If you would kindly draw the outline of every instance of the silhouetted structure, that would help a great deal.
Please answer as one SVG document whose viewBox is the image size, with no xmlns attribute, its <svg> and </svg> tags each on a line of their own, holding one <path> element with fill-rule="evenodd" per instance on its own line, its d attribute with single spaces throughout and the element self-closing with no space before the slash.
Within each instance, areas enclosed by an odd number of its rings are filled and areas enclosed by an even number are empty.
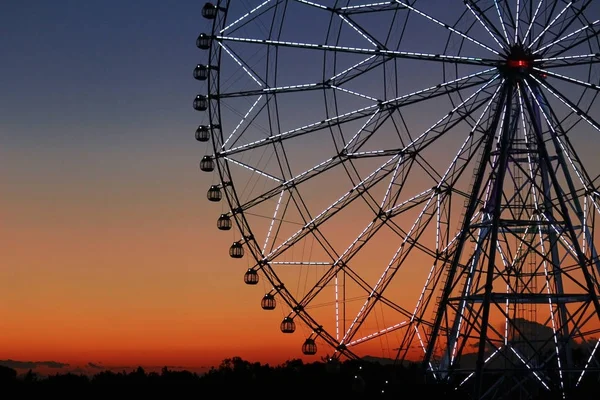
<svg viewBox="0 0 600 400">
<path fill-rule="evenodd" d="M 235 398 L 239 396 L 269 396 L 275 393 L 288 393 L 292 388 L 294 397 L 307 396 L 322 398 L 329 396 L 371 399 L 376 398 L 401 398 L 411 393 L 418 393 L 420 398 L 426 399 L 441 396 L 445 399 L 469 400 L 468 394 L 440 384 L 427 384 L 422 370 L 415 364 L 407 362 L 404 366 L 359 360 L 305 363 L 296 358 L 277 366 L 246 361 L 239 357 L 224 359 L 221 364 L 202 375 L 186 371 L 175 371 L 164 367 L 160 373 L 153 372 L 147 373 L 141 366 L 130 372 L 103 371 L 91 376 L 69 373 L 52 375 L 45 378 L 39 378 L 31 371 L 19 378 L 15 370 L 0 366 L 0 387 L 16 398 L 25 398 L 32 395 L 77 395 L 84 398 L 91 395 L 115 396 L 124 393 L 133 393 L 137 396 L 149 395 L 180 396 L 191 396 L 218 395 L 222 398 Z M 600 375 L 597 374 L 580 387 L 576 399 L 596 399 Z M 549 397 L 539 397 L 545 400 Z"/>
</svg>

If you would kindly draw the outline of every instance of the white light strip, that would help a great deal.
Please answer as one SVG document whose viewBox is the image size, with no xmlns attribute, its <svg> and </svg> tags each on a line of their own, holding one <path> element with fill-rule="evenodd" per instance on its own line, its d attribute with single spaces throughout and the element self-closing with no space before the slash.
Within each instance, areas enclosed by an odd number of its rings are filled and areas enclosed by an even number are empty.
<svg viewBox="0 0 600 400">
<path fill-rule="evenodd" d="M 379 207 L 382 211 L 384 208 L 384 206 L 390 193 L 393 186 L 393 184 L 397 176 L 399 168 L 400 168 L 401 164 L 402 163 L 398 162 L 393 172 L 391 177 L 387 188 Z"/>
<path fill-rule="evenodd" d="M 566 11 L 570 8 L 574 1 L 570 1 L 553 20 L 548 24 L 545 27 L 539 35 L 529 44 L 528 49 L 529 49 L 543 36 Z"/>
<path fill-rule="evenodd" d="M 531 366 L 528 364 L 526 362 L 520 354 L 511 346 L 510 347 L 510 348 L 513 352 L 519 359 L 534 375 L 547 390 L 551 390 L 550 389 L 546 383 L 545 383 L 537 372 L 537 371 L 532 370 Z"/>
<path fill-rule="evenodd" d="M 269 258 L 283 247 L 307 230 L 314 228 L 316 223 L 320 218 L 328 213 L 332 209 L 347 198 L 361 187 L 364 187 L 365 183 L 370 180 L 386 167 L 400 157 L 400 155 L 395 155 L 357 184 L 333 203 L 308 222 L 300 229 L 282 243 L 275 249 L 265 256 L 264 261 L 268 261 Z"/>
<path fill-rule="evenodd" d="M 570 156 L 568 150 L 565 146 L 558 133 L 551 122 L 550 117 L 542 106 L 542 105 L 535 95 L 533 96 L 533 92 L 530 86 L 527 84 L 528 89 L 532 95 L 536 103 L 542 112 L 542 114 L 556 141 L 558 142 L 561 149 L 564 154 L 569 161 L 571 167 L 577 176 L 582 185 L 585 187 L 586 185 L 585 181 L 581 173 Z"/>
<path fill-rule="evenodd" d="M 371 122 L 380 111 L 379 107 L 368 119 L 360 128 L 357 132 L 348 142 L 344 147 L 343 149 L 347 151 L 350 145 L 353 144 L 356 139 L 365 129 Z"/>
<path fill-rule="evenodd" d="M 365 341 L 382 335 L 389 332 L 397 329 L 407 324 L 407 320 L 402 322 L 394 325 L 380 330 L 376 332 L 370 334 L 366 336 L 348 343 L 346 346 L 348 347 L 353 346 Z"/>
<path fill-rule="evenodd" d="M 596 53 L 590 53 L 588 54 L 575 55 L 567 56 L 556 57 L 542 58 L 535 60 L 541 62 L 556 61 L 562 61 L 579 59 L 588 58 L 597 58 L 600 56 Z"/>
<path fill-rule="evenodd" d="M 273 0 L 267 0 L 257 6 L 253 9 L 242 16 L 221 30 L 220 31 L 221 34 L 230 28 L 246 18 L 268 3 Z"/>
<path fill-rule="evenodd" d="M 502 13 L 498 4 L 498 0 L 494 0 L 496 10 L 499 17 L 500 23 L 507 42 L 510 46 L 510 41 L 506 28 L 503 17 L 502 18 Z"/>
<path fill-rule="evenodd" d="M 541 215 L 543 215 L 544 219 L 550 226 L 558 236 L 561 242 L 562 242 L 566 249 L 568 249 L 571 256 L 575 259 L 577 259 L 577 253 L 570 243 L 564 238 L 564 232 L 563 230 L 559 230 L 556 224 L 551 222 L 547 215 L 546 214 L 542 212 Z M 540 228 L 541 230 L 541 225 Z"/>
<path fill-rule="evenodd" d="M 339 316 L 339 305 L 338 284 L 338 275 L 336 272 L 335 279 L 335 313 L 336 333 L 336 340 L 339 344 L 339 337 L 340 333 L 339 324 L 340 321 Z"/>
<path fill-rule="evenodd" d="M 330 158 L 326 160 L 303 172 L 288 180 L 283 183 L 283 186 L 289 186 L 300 179 L 301 178 L 323 166 L 330 163 L 335 159 L 331 158 Z"/>
<path fill-rule="evenodd" d="M 415 329 L 420 345 L 426 355 L 426 351 L 425 346 L 417 326 L 415 326 Z M 430 360 L 428 363 L 429 367 L 433 374 L 435 379 L 437 379 L 437 376 L 434 367 Z"/>
<path fill-rule="evenodd" d="M 225 154 L 234 152 L 238 152 L 243 149 L 256 146 L 265 143 L 270 143 L 282 139 L 295 133 L 300 132 L 306 129 L 313 128 L 320 125 L 324 125 L 331 122 L 339 120 L 346 117 L 350 117 L 354 115 L 368 110 L 372 110 L 378 107 L 377 105 L 373 105 L 359 109 L 323 120 L 306 125 L 262 139 L 258 140 L 233 148 L 231 148 L 224 152 Z"/>
<path fill-rule="evenodd" d="M 226 52 L 251 78 L 252 79 L 261 87 L 263 87 L 263 85 L 246 67 L 222 42 L 218 42 L 219 44 Z"/>
<path fill-rule="evenodd" d="M 435 238 L 435 244 L 436 254 L 439 254 L 441 243 L 440 244 L 441 236 L 441 207 L 442 201 L 441 194 L 437 192 L 436 197 L 436 226 L 435 231 L 436 229 Z"/>
<path fill-rule="evenodd" d="M 411 57 L 434 60 L 438 61 L 442 60 L 453 61 L 484 61 L 482 58 L 474 57 L 454 56 L 441 54 L 434 54 L 414 52 L 387 50 L 389 49 L 376 49 L 320 44 L 273 40 L 267 39 L 256 39 L 239 37 L 221 36 L 216 36 L 215 39 L 225 41 L 243 42 L 267 45 L 277 45 L 312 49 L 338 51 L 352 52 L 360 54 L 369 54 Z"/>
<path fill-rule="evenodd" d="M 436 128 L 445 120 L 456 112 L 459 108 L 463 107 L 466 103 L 488 87 L 492 83 L 500 76 L 497 74 L 475 92 L 445 115 L 429 128 L 424 132 L 403 148 L 400 152 L 403 153 L 407 152 L 411 147 L 415 147 L 418 142 L 420 141 Z M 368 152 L 354 153 L 354 155 L 369 154 L 375 154 L 384 152 L 384 150 L 377 150 Z M 407 95 L 401 97 L 393 100 L 400 100 L 405 97 L 419 93 L 420 92 L 414 92 L 414 93 Z M 498 87 L 493 97 L 495 97 L 504 80 L 503 79 L 501 83 Z M 430 88 L 423 90 L 429 90 Z M 488 102 L 488 107 L 490 105 Z"/>
<path fill-rule="evenodd" d="M 488 27 L 481 19 L 476 11 L 472 9 L 468 2 L 465 1 L 465 4 L 469 10 L 475 17 L 488 33 L 497 44 L 498 44 L 499 48 L 503 49 L 504 47 Z"/>
<path fill-rule="evenodd" d="M 537 17 L 539 11 L 541 7 L 544 0 L 539 0 L 538 5 L 531 19 L 530 23 L 526 32 L 523 38 L 523 42 L 525 43 L 525 41 L 529 36 L 532 30 L 532 28 Z"/>
<path fill-rule="evenodd" d="M 585 86 L 596 90 L 600 90 L 600 88 L 598 85 L 587 82 L 577 79 L 564 75 L 535 67 L 533 67 L 533 69 L 549 76 L 553 76 L 567 81 Z"/>
<path fill-rule="evenodd" d="M 399 0 L 395 1 L 416 13 L 443 27 L 474 43 L 495 54 L 499 55 L 500 53 L 486 45 L 467 35 L 445 23 L 442 22 L 415 8 L 410 5 Z"/>
<path fill-rule="evenodd" d="M 403 250 L 406 243 L 411 237 L 432 201 L 432 198 L 429 199 L 410 228 L 405 237 L 376 283 L 370 293 L 365 302 L 354 319 L 343 337 L 342 342 L 344 342 L 349 336 L 358 320 L 362 317 L 364 312 L 387 275 L 389 271 L 396 262 L 399 255 Z"/>
<path fill-rule="evenodd" d="M 419 309 L 430 281 L 433 275 L 436 265 L 434 262 L 431 267 L 420 295 L 417 302 L 415 306 L 415 308 L 411 316 L 410 322 L 412 323 Z"/>
<path fill-rule="evenodd" d="M 229 157 L 224 157 L 225 160 L 254 172 L 260 175 L 275 181 L 279 183 L 283 183 L 283 180 L 271 175 L 261 171 L 258 169 L 246 164 L 236 160 Z"/>
<path fill-rule="evenodd" d="M 299 261 L 270 261 L 269 264 L 272 265 L 308 265 L 317 266 L 332 265 L 332 262 L 319 262 Z"/>
<path fill-rule="evenodd" d="M 235 134 L 240 127 L 244 122 L 249 115 L 259 102 L 262 99 L 263 95 L 260 95 L 254 103 L 247 112 L 242 118 L 237 125 L 233 130 L 231 133 L 221 146 L 221 149 L 224 149 L 227 144 Z"/>
<path fill-rule="evenodd" d="M 538 54 L 538 53 L 543 51 L 550 47 L 570 38 L 571 37 L 585 30 L 590 29 L 595 25 L 599 23 L 600 23 L 600 19 L 588 24 L 581 28 L 577 29 L 577 30 L 554 41 L 534 51 L 533 54 Z"/>
<path fill-rule="evenodd" d="M 354 326 L 362 315 L 374 294 L 396 261 L 397 257 L 403 249 L 405 244 L 411 237 L 411 235 L 418 225 L 418 224 L 429 207 L 433 198 L 433 195 L 427 202 L 412 225 L 406 236 L 376 283 L 367 299 L 361 308 L 346 332 L 342 340 L 343 343 L 349 336 Z M 495 78 L 487 82 L 487 83 L 457 106 L 444 117 L 425 132 L 418 137 L 406 147 L 413 145 L 418 140 L 426 135 L 444 120 L 469 101 L 494 81 Z M 499 85 L 492 99 L 496 96 L 501 85 Z M 438 185 L 438 187 L 444 182 L 444 177 Z M 445 175 L 450 171 L 451 166 L 447 171 Z"/>
<path fill-rule="evenodd" d="M 313 2 L 305 0 L 295 0 L 295 1 L 309 5 L 319 8 L 323 9 L 328 10 L 329 8 L 323 5 Z"/>
<path fill-rule="evenodd" d="M 493 353 L 484 360 L 484 365 L 488 363 L 502 348 L 502 346 L 498 348 L 493 352 Z M 459 387 L 461 386 L 471 378 L 475 373 L 473 372 L 469 374 L 458 386 Z"/>
<path fill-rule="evenodd" d="M 361 61 L 346 69 L 330 78 L 330 82 L 335 80 L 339 77 L 353 70 L 376 57 L 376 55 L 372 55 L 367 58 L 366 59 Z"/>
<path fill-rule="evenodd" d="M 292 85 L 276 87 L 264 88 L 263 91 L 268 93 L 293 89 L 298 89 L 322 86 L 322 84 L 314 83 L 310 83 L 308 84 L 304 84 Z"/>
<path fill-rule="evenodd" d="M 338 14 L 341 19 L 345 22 L 354 30 L 371 44 L 377 48 L 377 44 L 371 39 L 362 31 L 341 14 Z"/>
<path fill-rule="evenodd" d="M 520 9 L 520 0 L 517 0 L 516 11 L 515 26 L 514 43 L 518 43 L 518 37 L 519 21 L 520 15 L 519 17 Z"/>
<path fill-rule="evenodd" d="M 595 353 L 598 348 L 600 343 L 600 339 L 597 339 L 596 344 L 587 361 L 586 364 L 579 377 L 576 384 L 576 388 L 579 385 L 593 358 Z"/>
<path fill-rule="evenodd" d="M 555 346 L 555 351 L 557 359 L 557 365 L 559 373 L 560 385 L 564 396 L 564 384 L 558 340 L 554 312 L 554 305 L 552 301 L 552 295 L 550 285 L 550 274 L 548 270 L 547 253 L 545 249 L 541 225 L 538 225 L 538 231 L 540 242 L 540 251 L 543 258 L 544 258 L 542 263 L 544 270 L 546 291 L 548 295 L 548 302 L 553 334 L 553 338 Z M 558 234 L 560 238 L 562 235 Z M 526 364 L 528 369 L 529 365 Z M 515 351 L 515 354 L 519 355 Z"/>
<path fill-rule="evenodd" d="M 367 99 L 371 101 L 377 102 L 379 100 L 375 98 L 370 96 L 369 96 L 350 90 L 340 87 L 339 86 L 331 85 L 330 87 L 334 89 L 342 91 L 353 95 Z"/>
<path fill-rule="evenodd" d="M 359 5 L 349 6 L 338 8 L 341 10 L 347 10 L 365 8 L 381 6 L 388 6 L 390 5 L 390 1 L 386 1 L 388 2 L 368 3 L 370 4 Z"/>
<path fill-rule="evenodd" d="M 282 190 L 279 196 L 273 216 L 271 220 L 270 224 L 265 240 L 262 251 L 264 256 L 271 233 L 278 214 L 279 209 L 285 190 Z"/>
<path fill-rule="evenodd" d="M 588 201 L 588 196 L 586 195 L 583 200 L 584 200 L 583 204 L 582 231 L 583 231 L 582 238 L 582 244 L 581 248 L 582 254 L 586 254 L 587 250 L 587 239 L 589 232 L 587 225 L 588 221 L 587 219 L 589 210 L 587 209 L 589 208 Z M 590 240 L 590 243 L 593 251 L 593 240 Z"/>
<path fill-rule="evenodd" d="M 564 99 L 552 90 L 546 85 L 542 82 L 532 76 L 535 80 L 564 104 L 576 114 L 581 118 L 587 122 L 591 126 L 595 129 L 600 132 L 600 127 L 596 126 L 595 123 L 566 102 Z"/>
<path fill-rule="evenodd" d="M 442 88 L 465 80 L 492 72 L 497 70 L 497 68 L 490 68 L 485 70 L 465 76 L 449 81 L 423 89 L 416 91 L 382 102 L 382 104 L 386 104 L 393 103 L 403 100 L 412 96 L 418 95 L 426 92 Z M 490 79 L 484 87 L 488 84 L 496 79 L 500 75 L 496 74 Z"/>
<path fill-rule="evenodd" d="M 420 198 L 424 198 L 425 196 L 426 195 L 431 194 L 434 189 L 432 188 L 431 188 L 411 197 L 399 204 L 385 211 L 386 214 L 392 214 L 397 210 L 404 207 L 406 205 Z"/>
<path fill-rule="evenodd" d="M 466 300 L 463 300 L 460 307 L 460 311 L 457 313 L 459 316 L 459 322 L 457 328 L 456 335 L 454 338 L 454 343 L 451 356 L 450 365 L 454 363 L 456 353 L 463 319 L 463 311 L 466 304 Z M 486 114 L 498 94 L 502 84 L 500 84 L 494 93 L 494 94 L 488 103 L 471 130 L 469 137 L 464 142 L 461 149 L 465 147 L 467 143 L 471 138 L 471 134 L 477 129 L 482 119 Z M 476 256 L 479 245 L 479 239 L 481 235 L 481 228 L 478 231 L 478 240 L 475 246 L 473 259 L 465 287 L 465 294 L 469 294 L 473 271 L 478 261 Z M 444 175 L 444 179 L 451 169 L 452 165 L 457 161 L 460 151 L 454 158 L 453 162 Z M 483 219 L 486 215 L 481 215 Z"/>
</svg>

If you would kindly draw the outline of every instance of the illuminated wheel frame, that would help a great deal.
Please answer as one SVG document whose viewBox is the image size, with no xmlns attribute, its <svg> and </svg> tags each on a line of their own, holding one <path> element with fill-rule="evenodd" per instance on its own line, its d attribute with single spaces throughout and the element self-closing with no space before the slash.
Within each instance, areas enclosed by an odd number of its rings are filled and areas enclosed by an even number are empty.
<svg viewBox="0 0 600 400">
<path fill-rule="evenodd" d="M 238 227 L 229 256 L 253 260 L 243 278 L 248 285 L 264 285 L 263 310 L 283 309 L 281 332 L 292 333 L 301 327 L 306 335 L 302 351 L 308 355 L 317 354 L 317 341 L 338 357 L 358 358 L 368 354 L 396 360 L 420 359 L 433 378 L 475 391 L 476 398 L 501 398 L 512 390 L 574 392 L 588 371 L 599 373 L 597 335 L 600 331 L 600 266 L 595 247 L 594 223 L 600 208 L 596 165 L 590 165 L 600 129 L 600 107 L 595 103 L 600 81 L 600 20 L 587 20 L 592 1 L 508 0 L 448 1 L 448 9 L 427 1 L 307 1 L 301 0 L 223 1 L 203 6 L 203 17 L 212 20 L 212 31 L 198 36 L 197 47 L 208 51 L 208 63 L 196 66 L 194 78 L 207 82 L 208 92 L 197 96 L 193 106 L 207 117 L 195 135 L 210 148 L 199 164 L 202 171 L 218 171 L 206 197 L 212 201 L 227 200 L 217 224 L 220 231 Z M 510 380 L 495 379 L 499 372 L 512 374 Z"/>
</svg>

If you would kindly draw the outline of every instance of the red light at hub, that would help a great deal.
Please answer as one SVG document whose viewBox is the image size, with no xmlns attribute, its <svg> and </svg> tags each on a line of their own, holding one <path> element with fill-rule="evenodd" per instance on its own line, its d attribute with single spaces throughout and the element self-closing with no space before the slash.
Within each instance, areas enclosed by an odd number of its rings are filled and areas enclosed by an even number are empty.
<svg viewBox="0 0 600 400">
<path fill-rule="evenodd" d="M 508 66 L 512 68 L 528 68 L 531 66 L 531 62 L 526 60 L 519 60 L 509 59 L 507 63 Z"/>
</svg>

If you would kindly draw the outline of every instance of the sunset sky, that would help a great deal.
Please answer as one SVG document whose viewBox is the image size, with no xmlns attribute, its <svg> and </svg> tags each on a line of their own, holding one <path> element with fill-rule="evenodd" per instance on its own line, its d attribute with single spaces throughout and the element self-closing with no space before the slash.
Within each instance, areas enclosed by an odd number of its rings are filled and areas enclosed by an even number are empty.
<svg viewBox="0 0 600 400">
<path fill-rule="evenodd" d="M 260 312 L 260 295 L 241 282 L 246 266 L 234 263 L 227 255 L 230 239 L 219 235 L 214 224 L 220 210 L 205 200 L 210 178 L 200 174 L 197 164 L 203 153 L 193 136 L 200 119 L 190 104 L 198 89 L 191 72 L 202 57 L 194 41 L 207 22 L 199 16 L 203 1 L 118 1 L 86 2 L 62 0 L 58 1 L 11 1 L 0 5 L 0 91 L 0 162 L 2 195 L 0 199 L 0 359 L 36 361 L 48 359 L 80 366 L 93 361 L 107 366 L 160 365 L 195 367 L 217 364 L 223 358 L 238 355 L 252 360 L 277 361 L 300 355 L 299 345 L 285 346 L 288 339 L 277 330 L 281 316 Z"/>
<path fill-rule="evenodd" d="M 232 235 L 216 230 L 215 222 L 223 206 L 206 201 L 206 191 L 215 178 L 200 172 L 197 165 L 207 149 L 193 138 L 200 119 L 191 102 L 201 88 L 192 77 L 192 69 L 207 57 L 195 45 L 196 37 L 210 26 L 200 13 L 204 1 L 110 0 L 96 2 L 72 0 L 9 0 L 0 5 L 0 263 L 0 360 L 57 362 L 69 370 L 107 368 L 172 366 L 201 371 L 227 357 L 240 356 L 248 360 L 275 363 L 301 357 L 302 337 L 282 334 L 279 329 L 283 311 L 265 312 L 258 306 L 263 293 L 243 284 L 242 277 L 249 263 L 228 257 Z M 419 119 L 426 111 L 420 110 L 412 116 Z M 317 361 L 323 353 L 308 359 Z"/>
</svg>

